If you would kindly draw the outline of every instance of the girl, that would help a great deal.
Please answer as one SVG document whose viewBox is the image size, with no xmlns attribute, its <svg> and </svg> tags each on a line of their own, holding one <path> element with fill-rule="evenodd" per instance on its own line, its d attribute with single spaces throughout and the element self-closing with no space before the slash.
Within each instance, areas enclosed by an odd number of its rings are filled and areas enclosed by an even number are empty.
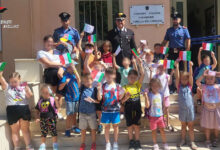
<svg viewBox="0 0 220 150">
<path fill-rule="evenodd" d="M 153 78 L 158 78 L 160 81 L 162 85 L 162 89 L 161 87 L 160 92 L 162 94 L 163 98 L 163 105 L 165 117 L 166 123 L 167 128 L 171 131 L 175 131 L 174 130 L 172 126 L 169 126 L 169 109 L 170 103 L 169 99 L 170 93 L 169 86 L 172 82 L 173 70 L 169 76 L 166 72 L 166 68 L 164 68 L 163 64 L 159 63 L 158 65 L 157 72 L 154 76 Z"/>
<path fill-rule="evenodd" d="M 189 72 L 184 72 L 180 74 L 179 71 L 179 63 L 177 60 L 175 64 L 176 68 L 176 74 L 175 72 L 176 81 L 176 85 L 178 93 L 179 112 L 179 120 L 181 121 L 182 129 L 182 139 L 180 143 L 179 142 L 178 147 L 180 147 L 186 144 L 186 129 L 187 125 L 189 129 L 189 134 L 191 142 L 191 148 L 194 150 L 198 148 L 194 142 L 194 123 L 193 121 L 195 120 L 194 105 L 192 94 L 193 78 L 193 73 L 192 68 L 193 64 L 192 62 L 188 63 L 190 64 Z"/>
<path fill-rule="evenodd" d="M 30 89 L 27 85 L 21 85 L 20 82 L 21 78 L 19 73 L 15 72 L 10 75 L 9 78 L 9 83 L 7 83 L 3 76 L 3 72 L 0 72 L 0 81 L 2 88 L 4 91 L 6 99 L 6 105 L 7 119 L 11 129 L 12 133 L 12 140 L 14 145 L 14 149 L 17 150 L 19 149 L 19 146 L 20 128 L 23 134 L 26 147 L 27 150 L 31 150 L 32 148 L 31 143 L 31 139 L 29 127 L 29 122 L 31 119 L 31 115 L 28 104 L 28 100 L 27 99 L 31 98 L 33 94 L 32 93 Z"/>
<path fill-rule="evenodd" d="M 112 52 L 112 46 L 110 41 L 106 40 L 106 42 L 105 40 L 102 46 L 102 50 L 101 53 L 102 51 L 101 59 L 108 67 L 112 67 L 113 66 L 112 62 L 113 64 L 112 59 L 113 61 L 111 50 Z"/>
<path fill-rule="evenodd" d="M 152 131 L 152 136 L 154 145 L 153 148 L 155 150 L 159 150 L 159 146 L 158 146 L 156 137 L 157 135 L 157 128 L 159 128 L 161 135 L 162 140 L 164 144 L 164 150 L 169 150 L 169 147 L 166 140 L 165 131 L 164 132 L 165 125 L 163 116 L 162 101 L 163 101 L 162 96 L 160 92 L 160 90 L 162 87 L 161 83 L 159 79 L 153 78 L 155 79 L 151 79 L 150 84 L 150 90 L 148 93 L 146 89 L 144 96 L 145 96 L 145 106 L 148 111 L 149 109 L 149 114 L 150 128 Z"/>
<path fill-rule="evenodd" d="M 216 147 L 218 142 L 218 136 L 220 128 L 220 99 L 219 95 L 220 91 L 220 85 L 215 83 L 216 77 L 215 79 L 216 73 L 216 72 L 208 70 L 206 70 L 202 76 L 196 81 L 197 85 L 200 89 L 202 92 L 202 100 L 203 108 L 201 114 L 201 127 L 204 127 L 205 129 L 206 141 L 206 145 L 209 149 L 211 146 Z M 215 138 L 212 144 L 211 145 L 210 137 L 210 133 L 211 129 L 214 129 L 215 137 Z M 205 84 L 201 84 L 201 82 L 203 79 L 204 77 L 205 79 Z"/>
<path fill-rule="evenodd" d="M 47 85 L 43 85 L 41 89 L 41 99 L 40 99 L 35 107 L 38 113 L 38 119 L 36 119 L 36 122 L 40 122 L 41 133 L 42 135 L 41 141 L 42 143 L 40 146 L 39 150 L 46 150 L 46 143 L 45 145 L 47 135 L 48 133 L 48 128 L 53 138 L 53 148 L 54 150 L 58 150 L 57 138 L 56 123 L 57 110 L 56 109 L 55 102 L 54 98 L 50 96 L 49 88 Z"/>
</svg>

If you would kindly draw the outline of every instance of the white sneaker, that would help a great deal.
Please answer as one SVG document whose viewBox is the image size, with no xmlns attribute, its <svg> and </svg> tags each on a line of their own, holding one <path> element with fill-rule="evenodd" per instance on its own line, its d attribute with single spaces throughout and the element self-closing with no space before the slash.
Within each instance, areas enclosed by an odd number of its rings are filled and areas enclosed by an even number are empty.
<svg viewBox="0 0 220 150">
<path fill-rule="evenodd" d="M 118 143 L 116 142 L 114 142 L 113 146 L 113 150 L 118 150 L 119 148 Z"/>
<path fill-rule="evenodd" d="M 57 115 L 59 120 L 63 120 L 64 118 L 61 113 L 58 113 Z"/>
<path fill-rule="evenodd" d="M 121 114 L 120 117 L 121 120 L 125 119 L 124 118 L 124 114 Z"/>
<path fill-rule="evenodd" d="M 111 143 L 106 143 L 106 150 L 111 150 Z"/>
<path fill-rule="evenodd" d="M 46 146 L 45 143 L 42 143 L 39 148 L 39 150 L 46 150 Z"/>
<path fill-rule="evenodd" d="M 170 150 L 168 144 L 164 144 L 164 150 Z"/>
<path fill-rule="evenodd" d="M 159 150 L 159 145 L 158 144 L 154 144 L 153 146 L 153 150 Z"/>
</svg>

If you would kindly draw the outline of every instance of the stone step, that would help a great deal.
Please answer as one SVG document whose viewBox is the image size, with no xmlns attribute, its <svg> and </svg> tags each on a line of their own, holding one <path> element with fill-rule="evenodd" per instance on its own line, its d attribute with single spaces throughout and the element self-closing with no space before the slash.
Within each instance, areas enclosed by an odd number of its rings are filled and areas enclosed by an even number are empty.
<svg viewBox="0 0 220 150">
<path fill-rule="evenodd" d="M 75 147 L 80 146 L 81 135 L 72 134 L 71 138 L 70 136 L 69 138 L 64 136 L 64 132 L 59 132 L 58 135 L 58 142 L 61 147 Z M 180 141 L 181 137 L 180 127 L 175 129 L 177 131 L 173 132 L 170 132 L 166 131 L 167 142 L 171 143 Z M 140 140 L 142 144 L 150 144 L 153 142 L 152 139 L 151 131 L 146 129 L 145 130 L 141 130 Z M 119 141 L 118 141 L 120 145 L 127 145 L 129 141 L 128 138 L 128 133 L 126 128 L 121 128 L 119 132 Z M 40 145 L 41 141 L 41 137 L 39 132 L 32 132 L 32 142 L 34 146 L 34 147 L 38 147 Z M 205 136 L 203 132 L 201 132 L 199 126 L 197 130 L 197 128 L 195 128 L 195 141 L 197 142 L 201 142 L 205 140 Z M 106 145 L 105 144 L 104 135 L 102 134 L 98 135 L 97 136 L 97 145 L 102 146 Z M 50 136 L 48 136 L 47 141 L 46 143 L 48 147 L 51 147 L 52 143 L 52 137 Z M 86 143 L 91 144 L 91 137 L 89 134 L 89 132 L 87 132 Z M 158 142 L 162 142 L 161 139 L 161 138 L 158 134 Z M 111 140 L 113 140 L 113 132 L 111 129 Z"/>
</svg>

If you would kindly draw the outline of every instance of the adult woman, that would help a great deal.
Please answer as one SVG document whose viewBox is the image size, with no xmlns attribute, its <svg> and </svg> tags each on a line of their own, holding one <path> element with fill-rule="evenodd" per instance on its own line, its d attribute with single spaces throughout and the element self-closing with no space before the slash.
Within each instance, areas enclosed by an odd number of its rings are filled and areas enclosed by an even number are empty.
<svg viewBox="0 0 220 150">
<path fill-rule="evenodd" d="M 57 93 L 57 87 L 59 83 L 58 70 L 62 69 L 63 65 L 60 62 L 59 56 L 60 52 L 58 50 L 54 49 L 54 43 L 53 36 L 51 35 L 48 35 L 43 38 L 44 43 L 44 50 L 41 50 L 37 52 L 37 59 L 42 65 L 44 69 L 44 79 L 45 83 L 50 85 L 53 92 L 53 93 Z M 61 96 L 57 96 L 59 97 L 59 104 L 63 103 L 62 102 L 62 100 Z M 60 114 L 57 115 L 59 116 L 57 117 L 62 118 Z M 58 105 L 58 108 L 60 108 L 60 105 Z"/>
</svg>

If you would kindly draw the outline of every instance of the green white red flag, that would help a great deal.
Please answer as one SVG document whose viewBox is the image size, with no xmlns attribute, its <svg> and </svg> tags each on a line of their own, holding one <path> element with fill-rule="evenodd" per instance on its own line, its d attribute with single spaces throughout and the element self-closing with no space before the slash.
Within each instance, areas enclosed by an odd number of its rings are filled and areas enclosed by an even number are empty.
<svg viewBox="0 0 220 150">
<path fill-rule="evenodd" d="M 137 57 L 139 56 L 139 55 L 135 48 L 133 48 L 132 51 L 133 55 Z"/>
<path fill-rule="evenodd" d="M 88 38 L 88 42 L 91 43 L 95 43 L 97 41 L 96 36 L 96 34 L 92 34 L 94 35 L 89 35 Z"/>
<path fill-rule="evenodd" d="M 104 76 L 104 72 L 99 71 L 95 70 L 93 71 L 92 71 L 91 75 L 94 81 L 96 81 L 100 83 L 102 80 Z"/>
<path fill-rule="evenodd" d="M 62 55 L 59 55 L 60 60 L 61 64 L 65 65 L 68 64 L 72 63 L 72 61 L 70 53 L 66 53 Z"/>
<path fill-rule="evenodd" d="M 167 47 L 161 47 L 160 50 L 161 54 L 165 54 L 164 55 L 168 54 L 169 50 L 169 48 Z"/>
<path fill-rule="evenodd" d="M 179 54 L 179 59 L 185 61 L 191 61 L 191 51 L 180 51 Z"/>
<path fill-rule="evenodd" d="M 202 43 L 203 50 L 205 50 L 212 51 L 213 49 L 213 43 Z"/>
<path fill-rule="evenodd" d="M 0 65 L 0 71 L 3 71 L 5 69 L 6 63 L 7 62 L 1 62 Z"/>
</svg>

